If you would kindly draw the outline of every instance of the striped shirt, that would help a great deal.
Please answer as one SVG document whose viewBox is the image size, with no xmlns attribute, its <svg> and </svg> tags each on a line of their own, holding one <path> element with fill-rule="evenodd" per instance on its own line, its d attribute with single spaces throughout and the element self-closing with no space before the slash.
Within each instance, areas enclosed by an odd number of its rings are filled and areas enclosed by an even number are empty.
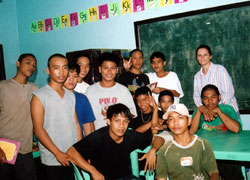
<svg viewBox="0 0 250 180">
<path fill-rule="evenodd" d="M 223 65 L 214 64 L 211 62 L 208 72 L 205 75 L 202 71 L 202 67 L 201 69 L 194 77 L 194 89 L 193 96 L 194 102 L 196 105 L 198 107 L 202 105 L 201 96 L 201 92 L 202 88 L 208 84 L 212 84 L 218 87 L 219 91 L 221 95 L 221 99 L 219 103 L 222 104 L 227 104 L 233 106 L 236 112 L 239 112 L 239 110 L 235 96 L 234 97 L 235 91 L 233 85 L 232 80 L 229 74 Z"/>
</svg>

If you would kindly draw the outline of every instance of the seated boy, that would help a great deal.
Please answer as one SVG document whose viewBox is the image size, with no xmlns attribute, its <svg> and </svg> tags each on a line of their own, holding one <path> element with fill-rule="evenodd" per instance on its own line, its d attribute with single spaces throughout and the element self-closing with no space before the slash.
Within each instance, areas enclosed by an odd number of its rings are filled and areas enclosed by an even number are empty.
<svg viewBox="0 0 250 180">
<path fill-rule="evenodd" d="M 215 85 L 207 84 L 202 90 L 201 95 L 203 106 L 198 107 L 194 112 L 192 118 L 192 123 L 190 128 L 190 132 L 191 134 L 195 133 L 198 129 L 200 127 L 204 129 L 211 130 L 215 129 L 220 130 L 228 130 L 232 132 L 237 133 L 241 130 L 241 125 L 242 127 L 241 121 L 239 117 L 235 111 L 232 106 L 225 104 L 219 104 L 219 102 L 221 98 L 221 96 L 218 89 Z"/>
<path fill-rule="evenodd" d="M 135 101 L 139 109 L 138 111 L 138 115 L 137 117 L 132 119 L 130 125 L 128 126 L 139 132 L 144 133 L 151 133 L 151 129 L 152 125 L 158 124 L 159 118 L 161 116 L 158 111 L 158 107 L 153 97 L 152 98 L 151 90 L 146 86 L 142 86 L 144 87 L 141 87 L 136 90 L 134 95 Z M 158 132 L 157 130 L 153 130 L 152 134 L 153 133 L 157 133 Z"/>
<path fill-rule="evenodd" d="M 169 107 L 167 111 L 164 115 L 164 119 L 168 119 L 168 126 L 173 134 L 173 139 L 165 144 L 160 150 L 157 158 L 156 171 L 156 178 L 159 180 L 166 180 L 167 177 L 172 180 L 177 179 L 189 180 L 190 179 L 219 179 L 219 176 L 214 154 L 210 144 L 206 140 L 195 135 L 190 134 L 188 127 L 191 123 L 191 119 L 189 117 L 189 112 L 185 105 L 181 104 L 174 104 Z"/>
<path fill-rule="evenodd" d="M 74 89 L 76 85 L 78 80 L 78 76 L 80 72 L 80 68 L 78 64 L 74 63 L 70 63 L 69 66 L 69 73 L 67 78 L 65 82 L 64 83 L 64 87 L 71 91 L 75 94 L 76 100 L 76 111 L 79 123 L 81 128 L 81 132 L 83 132 L 83 135 L 86 136 L 95 130 L 93 120 L 94 122 L 95 118 L 93 111 L 89 102 L 86 96 L 81 93 L 74 91 Z"/>
<path fill-rule="evenodd" d="M 121 104 L 116 104 L 110 106 L 107 111 L 107 121 L 109 126 L 104 127 L 94 132 L 71 147 L 67 152 L 72 158 L 79 167 L 90 173 L 93 179 L 117 180 L 117 179 L 127 177 L 132 175 L 130 167 L 130 154 L 133 150 L 138 149 L 143 149 L 147 147 L 151 142 L 152 138 L 152 134 L 142 134 L 132 130 L 127 130 L 131 115 L 129 109 L 125 105 Z M 86 161 L 90 160 L 91 164 Z"/>
</svg>

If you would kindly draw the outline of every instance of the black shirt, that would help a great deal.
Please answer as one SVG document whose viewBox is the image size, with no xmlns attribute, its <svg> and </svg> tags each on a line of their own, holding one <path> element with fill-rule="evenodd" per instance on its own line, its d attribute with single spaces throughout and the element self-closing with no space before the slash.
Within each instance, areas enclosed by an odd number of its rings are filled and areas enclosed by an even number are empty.
<svg viewBox="0 0 250 180">
<path fill-rule="evenodd" d="M 109 135 L 109 126 L 100 129 L 92 133 L 74 145 L 75 149 L 82 155 L 85 160 L 90 160 L 92 165 L 100 172 L 104 175 L 105 179 L 109 180 L 113 180 L 128 176 L 132 174 L 130 166 L 130 154 L 133 150 L 138 149 L 143 149 L 147 147 L 151 143 L 152 139 L 152 135 L 144 134 L 132 130 L 128 130 L 124 135 L 124 140 L 118 145 Z"/>
<path fill-rule="evenodd" d="M 122 73 L 118 79 L 118 82 L 122 84 L 127 87 L 129 86 L 127 85 L 132 85 L 141 86 L 139 87 L 145 86 L 149 84 L 149 79 L 147 75 L 143 73 L 139 74 L 135 74 L 129 71 Z"/>
</svg>

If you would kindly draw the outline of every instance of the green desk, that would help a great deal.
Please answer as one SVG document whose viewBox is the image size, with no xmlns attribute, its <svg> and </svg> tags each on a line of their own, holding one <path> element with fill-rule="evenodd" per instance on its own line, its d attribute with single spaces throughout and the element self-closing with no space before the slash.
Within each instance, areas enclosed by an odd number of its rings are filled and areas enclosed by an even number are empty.
<svg viewBox="0 0 250 180">
<path fill-rule="evenodd" d="M 225 160 L 249 161 L 250 161 L 250 131 L 242 131 L 238 134 L 232 133 L 228 131 L 213 131 L 199 130 L 197 134 L 198 136 L 203 138 L 209 141 L 209 142 L 212 146 L 216 159 Z"/>
</svg>

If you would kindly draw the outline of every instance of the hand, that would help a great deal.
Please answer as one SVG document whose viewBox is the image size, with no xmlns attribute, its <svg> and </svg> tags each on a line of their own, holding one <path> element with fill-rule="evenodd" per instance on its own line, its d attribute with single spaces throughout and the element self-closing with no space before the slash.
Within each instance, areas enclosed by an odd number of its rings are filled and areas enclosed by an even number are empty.
<svg viewBox="0 0 250 180">
<path fill-rule="evenodd" d="M 201 105 L 198 109 L 203 115 L 204 116 L 204 120 L 209 122 L 215 119 L 216 115 L 216 113 L 215 113 L 207 108 L 208 107 L 202 106 Z"/>
<path fill-rule="evenodd" d="M 64 166 L 69 166 L 70 165 L 69 161 L 72 161 L 73 162 L 71 158 L 68 154 L 65 153 L 60 151 L 60 152 L 55 155 L 58 162 L 59 162 Z"/>
<path fill-rule="evenodd" d="M 105 180 L 104 176 L 97 170 L 95 169 L 91 174 L 91 175 L 93 179 L 94 180 Z"/>
<path fill-rule="evenodd" d="M 107 113 L 108 106 L 106 106 L 102 109 L 101 113 L 106 119 Z"/>
<path fill-rule="evenodd" d="M 132 62 L 131 58 L 131 56 L 128 61 L 124 59 L 123 60 L 123 66 L 126 71 L 129 71 L 130 67 L 131 69 L 132 64 L 131 60 Z"/>
<path fill-rule="evenodd" d="M 150 172 L 154 170 L 155 169 L 156 161 L 156 150 L 153 148 L 150 149 L 150 150 L 139 159 L 141 161 L 145 159 L 146 159 L 146 162 L 144 170 L 146 173 L 147 168 L 148 168 Z"/>
<path fill-rule="evenodd" d="M 212 113 L 213 112 L 216 114 L 215 117 L 218 115 L 220 115 L 222 112 L 219 107 L 215 107 L 217 108 L 212 109 Z"/>
<path fill-rule="evenodd" d="M 153 88 L 152 91 L 154 93 L 159 94 L 161 92 L 161 88 L 159 87 L 155 87 L 157 88 Z"/>
<path fill-rule="evenodd" d="M 1 165 L 4 161 L 8 160 L 6 158 L 6 156 L 3 150 L 0 148 L 0 163 Z"/>
<path fill-rule="evenodd" d="M 160 124 L 152 124 L 151 129 L 151 130 L 155 130 L 159 131 L 163 130 L 167 128 L 167 125 L 160 122 Z M 163 121 L 161 120 L 159 119 L 159 121 Z"/>
<path fill-rule="evenodd" d="M 155 110 L 158 110 L 158 106 L 156 102 L 155 101 L 154 97 L 148 92 L 148 98 L 149 96 L 148 100 L 148 104 Z"/>
</svg>

